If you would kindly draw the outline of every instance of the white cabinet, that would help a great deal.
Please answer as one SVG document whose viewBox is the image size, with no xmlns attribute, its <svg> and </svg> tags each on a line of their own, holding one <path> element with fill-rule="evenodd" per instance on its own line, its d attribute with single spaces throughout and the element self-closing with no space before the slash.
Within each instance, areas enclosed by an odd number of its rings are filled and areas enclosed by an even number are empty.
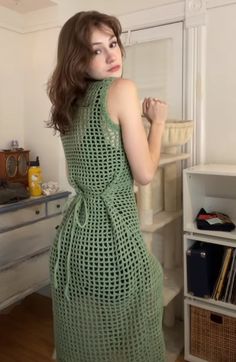
<svg viewBox="0 0 236 362">
<path fill-rule="evenodd" d="M 16 203 L 0 206 L 0 310 L 6 307 L 29 294 L 49 284 L 49 266 L 48 262 L 50 246 L 54 238 L 56 227 L 60 224 L 63 205 L 65 204 L 69 194 L 68 192 L 60 192 L 50 196 L 46 196 L 31 198 Z"/>
<path fill-rule="evenodd" d="M 200 297 L 189 292 L 188 287 L 188 278 L 191 265 L 187 264 L 187 254 L 192 245 L 196 243 L 204 243 L 201 245 L 206 245 L 213 244 L 235 249 L 236 247 L 236 230 L 230 232 L 201 230 L 197 228 L 195 220 L 200 209 L 203 208 L 208 212 L 217 211 L 229 215 L 232 221 L 236 224 L 236 165 L 210 164 L 205 165 L 198 165 L 184 170 L 183 183 L 183 195 L 184 229 L 185 233 L 184 238 L 184 269 L 185 323 L 185 360 L 190 361 L 232 362 L 236 360 L 236 305 L 232 303 L 214 299 L 212 294 L 207 298 Z M 218 275 L 214 282 L 214 288 L 218 279 L 222 264 L 221 262 Z"/>
</svg>

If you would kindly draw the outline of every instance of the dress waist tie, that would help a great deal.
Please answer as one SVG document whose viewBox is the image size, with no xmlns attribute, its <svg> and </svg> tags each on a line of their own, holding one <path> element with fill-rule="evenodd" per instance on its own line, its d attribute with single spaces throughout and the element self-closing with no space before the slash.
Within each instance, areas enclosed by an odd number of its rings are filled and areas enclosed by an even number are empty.
<svg viewBox="0 0 236 362">
<path fill-rule="evenodd" d="M 57 244 L 58 254 L 54 271 L 54 285 L 56 290 L 58 287 L 58 282 L 57 280 L 59 265 L 61 251 L 62 235 L 64 230 L 67 229 L 71 215 L 73 215 L 71 228 L 70 230 L 71 236 L 71 240 L 67 256 L 66 267 L 66 278 L 65 295 L 68 301 L 70 300 L 69 295 L 69 288 L 71 275 L 70 268 L 71 254 L 75 231 L 75 227 L 78 226 L 83 229 L 87 225 L 88 219 L 88 212 L 87 199 L 101 197 L 104 202 L 111 219 L 114 228 L 115 230 L 115 224 L 119 219 L 121 223 L 122 216 L 110 206 L 113 204 L 109 202 L 113 199 L 114 186 L 115 182 L 113 181 L 103 192 L 99 194 L 95 194 L 85 193 L 79 189 L 74 197 L 74 198 L 69 206 L 69 210 L 67 216 L 65 224 L 65 229 L 62 225 L 58 238 L 58 246 Z M 84 223 L 80 221 L 79 217 L 82 205 L 84 205 L 85 214 L 85 218 Z"/>
<path fill-rule="evenodd" d="M 63 231 L 66 229 L 69 224 L 70 217 L 72 216 L 72 222 L 70 230 L 71 237 L 71 241 L 74 240 L 75 229 L 77 225 L 82 228 L 86 227 L 88 220 L 88 211 L 87 202 L 83 192 L 78 192 L 74 197 L 70 205 L 65 224 L 65 228 L 62 227 L 59 233 L 58 239 L 57 250 L 57 259 L 55 264 L 54 273 L 54 285 L 56 290 L 58 287 L 58 273 L 61 251 L 61 247 Z M 70 263 L 72 246 L 72 242 L 70 242 L 69 248 L 67 256 L 66 269 L 66 279 L 65 296 L 69 302 L 69 287 L 71 275 L 70 270 Z M 85 213 L 85 219 L 83 223 L 79 219 L 80 212 L 82 205 L 84 205 Z"/>
</svg>

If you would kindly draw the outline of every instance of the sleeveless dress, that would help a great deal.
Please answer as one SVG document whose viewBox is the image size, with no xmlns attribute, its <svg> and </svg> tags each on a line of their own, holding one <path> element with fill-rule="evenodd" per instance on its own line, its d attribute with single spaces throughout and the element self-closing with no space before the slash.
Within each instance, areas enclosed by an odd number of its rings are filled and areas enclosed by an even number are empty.
<svg viewBox="0 0 236 362">
<path fill-rule="evenodd" d="M 140 229 L 138 215 L 133 189 L 133 180 L 122 142 L 121 128 L 111 120 L 107 111 L 107 94 L 114 77 L 103 80 L 90 82 L 85 97 L 78 104 L 78 108 L 71 130 L 61 137 L 68 166 L 69 181 L 73 186 L 76 193 L 64 216 L 51 249 L 50 260 L 50 270 L 54 318 L 54 329 L 57 358 L 57 362 L 164 362 L 165 351 L 162 330 L 162 269 L 157 259 L 147 251 Z"/>
</svg>

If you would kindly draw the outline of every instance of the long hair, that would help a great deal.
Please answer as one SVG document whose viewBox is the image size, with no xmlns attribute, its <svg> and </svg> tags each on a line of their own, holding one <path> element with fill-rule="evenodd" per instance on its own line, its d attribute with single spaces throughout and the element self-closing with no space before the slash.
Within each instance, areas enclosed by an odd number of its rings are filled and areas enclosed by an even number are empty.
<svg viewBox="0 0 236 362">
<path fill-rule="evenodd" d="M 122 55 L 124 55 L 124 49 L 121 42 L 120 37 L 122 29 L 119 20 L 115 17 L 100 13 L 96 11 L 89 11 L 85 12 L 80 12 L 71 17 L 63 26 L 59 34 L 57 54 L 57 63 L 54 71 L 48 82 L 47 87 L 48 95 L 52 104 L 48 126 L 53 128 L 63 134 L 70 129 L 75 110 L 77 100 L 85 94 L 88 84 L 87 70 L 93 55 L 92 47 L 90 43 L 91 32 L 93 28 L 101 28 L 105 25 L 111 29 L 116 37 L 119 46 L 121 50 Z"/>
</svg>

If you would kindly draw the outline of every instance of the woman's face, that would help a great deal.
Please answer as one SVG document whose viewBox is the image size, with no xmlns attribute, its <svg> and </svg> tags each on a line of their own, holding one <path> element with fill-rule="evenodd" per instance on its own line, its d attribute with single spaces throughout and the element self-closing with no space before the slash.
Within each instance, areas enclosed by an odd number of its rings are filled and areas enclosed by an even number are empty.
<svg viewBox="0 0 236 362">
<path fill-rule="evenodd" d="M 91 35 L 91 43 L 93 51 L 93 56 L 89 64 L 87 74 L 93 79 L 100 80 L 111 77 L 121 77 L 122 73 L 122 56 L 120 48 L 117 42 L 116 37 L 113 32 L 110 28 L 104 25 L 102 28 L 93 28 Z"/>
</svg>

